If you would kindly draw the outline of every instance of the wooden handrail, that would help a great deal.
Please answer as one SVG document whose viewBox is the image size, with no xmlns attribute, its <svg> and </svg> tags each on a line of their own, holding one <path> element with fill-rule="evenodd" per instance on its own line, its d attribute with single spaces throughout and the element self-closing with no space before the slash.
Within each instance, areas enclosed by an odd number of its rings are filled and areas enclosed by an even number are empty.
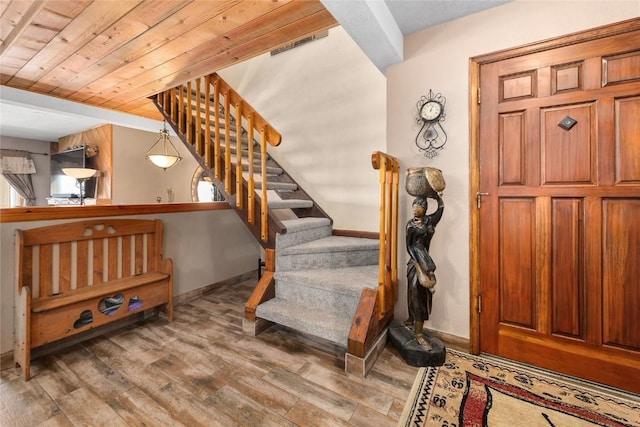
<svg viewBox="0 0 640 427">
<path fill-rule="evenodd" d="M 246 101 L 216 73 L 177 86 L 157 95 L 155 100 L 174 129 L 185 143 L 193 148 L 193 152 L 202 158 L 203 165 L 214 170 L 215 179 L 223 183 L 226 194 L 235 196 L 235 207 L 240 211 L 247 212 L 247 223 L 256 224 L 255 200 L 254 159 L 253 150 L 249 150 L 248 179 L 246 185 L 243 179 L 242 140 L 243 126 L 246 126 L 249 146 L 255 143 L 259 144 L 261 156 L 261 172 L 262 187 L 260 205 L 260 237 L 263 242 L 269 241 L 269 229 L 266 156 L 267 145 L 278 146 L 281 142 L 281 135 Z M 236 155 L 232 157 L 230 144 L 232 123 L 236 129 Z M 211 134 L 210 121 L 214 115 L 214 130 Z M 221 148 L 222 138 L 224 138 L 224 156 Z M 224 135 L 220 127 L 222 119 L 224 123 Z M 190 97 L 195 97 L 195 104 L 191 101 Z M 259 136 L 258 140 L 254 140 L 254 135 Z M 201 114 L 204 114 L 204 127 Z M 247 202 L 245 207 L 245 190 Z M 232 181 L 235 174 L 235 182 Z"/>
<path fill-rule="evenodd" d="M 378 317 L 382 318 L 392 311 L 397 299 L 397 279 L 398 275 L 397 262 L 398 228 L 398 202 L 399 180 L 399 161 L 394 157 L 376 150 L 372 155 L 372 165 L 374 169 L 379 170 L 380 190 L 380 232 L 379 267 L 379 282 L 377 295 L 378 299 Z"/>
<path fill-rule="evenodd" d="M 364 359 L 384 329 L 392 320 L 394 307 L 397 300 L 397 263 L 398 205 L 399 163 L 397 159 L 387 154 L 377 151 L 372 154 L 372 164 L 374 169 L 379 170 L 380 186 L 379 276 L 377 289 L 364 288 L 350 329 L 347 349 L 349 354 Z"/>
</svg>

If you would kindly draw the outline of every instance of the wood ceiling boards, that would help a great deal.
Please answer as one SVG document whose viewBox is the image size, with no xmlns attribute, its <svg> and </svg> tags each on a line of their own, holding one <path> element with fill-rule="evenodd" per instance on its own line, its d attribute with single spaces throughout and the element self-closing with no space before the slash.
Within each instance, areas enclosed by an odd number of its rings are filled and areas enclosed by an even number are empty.
<svg viewBox="0 0 640 427">
<path fill-rule="evenodd" d="M 160 115 L 147 97 L 166 89 L 267 52 L 275 48 L 336 26 L 337 22 L 318 0 L 239 1 L 235 0 L 94 0 L 64 1 L 0 0 L 0 84 L 15 88 L 161 120 Z"/>
</svg>

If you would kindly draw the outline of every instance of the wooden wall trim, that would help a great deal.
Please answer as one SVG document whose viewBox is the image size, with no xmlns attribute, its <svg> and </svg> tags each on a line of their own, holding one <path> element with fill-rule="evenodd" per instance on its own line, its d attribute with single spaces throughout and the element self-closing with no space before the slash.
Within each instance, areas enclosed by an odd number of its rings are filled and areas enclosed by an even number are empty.
<svg viewBox="0 0 640 427">
<path fill-rule="evenodd" d="M 337 236 L 365 238 L 380 240 L 379 239 L 380 232 L 372 232 L 353 230 L 349 230 L 335 229 L 332 231 L 332 235 Z"/>
<path fill-rule="evenodd" d="M 100 205 L 37 207 L 11 208 L 0 209 L 0 223 L 5 223 L 35 221 L 66 219 L 76 219 L 113 216 L 136 215 L 167 213 L 173 213 L 232 209 L 227 202 L 209 202 L 207 203 L 183 203 L 120 205 Z"/>
<path fill-rule="evenodd" d="M 469 76 L 470 82 L 469 103 L 470 127 L 469 131 L 470 145 L 469 153 L 470 159 L 470 191 L 469 195 L 470 229 L 470 257 L 469 261 L 470 275 L 470 350 L 472 354 L 480 354 L 480 316 L 478 302 L 478 296 L 480 292 L 479 263 L 479 212 L 476 202 L 476 195 L 479 190 L 479 135 L 480 111 L 479 96 L 480 64 L 472 59 L 469 63 Z"/>
<path fill-rule="evenodd" d="M 611 24 L 580 32 L 570 34 L 542 41 L 536 42 L 515 48 L 511 48 L 491 53 L 477 56 L 472 59 L 480 65 L 545 51 L 575 44 L 626 33 L 640 29 L 640 17 L 627 20 Z"/>
</svg>

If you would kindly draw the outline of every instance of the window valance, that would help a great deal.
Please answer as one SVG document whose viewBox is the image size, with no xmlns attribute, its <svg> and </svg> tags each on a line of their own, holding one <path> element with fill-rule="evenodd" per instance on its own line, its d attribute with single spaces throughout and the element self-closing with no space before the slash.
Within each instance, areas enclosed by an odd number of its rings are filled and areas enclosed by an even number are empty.
<svg viewBox="0 0 640 427">
<path fill-rule="evenodd" d="M 30 152 L 26 151 L 6 149 L 0 149 L 0 173 L 5 174 L 35 174 L 36 172 L 35 164 L 32 159 Z"/>
</svg>

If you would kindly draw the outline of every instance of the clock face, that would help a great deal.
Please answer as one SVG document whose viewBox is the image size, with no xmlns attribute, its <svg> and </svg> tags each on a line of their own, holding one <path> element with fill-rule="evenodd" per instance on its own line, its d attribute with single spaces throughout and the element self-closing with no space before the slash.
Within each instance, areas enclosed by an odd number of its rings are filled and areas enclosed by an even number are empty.
<svg viewBox="0 0 640 427">
<path fill-rule="evenodd" d="M 427 102 L 420 108 L 420 115 L 423 120 L 428 121 L 433 121 L 437 119 L 442 115 L 443 109 L 442 104 L 436 101 L 432 100 Z"/>
</svg>

